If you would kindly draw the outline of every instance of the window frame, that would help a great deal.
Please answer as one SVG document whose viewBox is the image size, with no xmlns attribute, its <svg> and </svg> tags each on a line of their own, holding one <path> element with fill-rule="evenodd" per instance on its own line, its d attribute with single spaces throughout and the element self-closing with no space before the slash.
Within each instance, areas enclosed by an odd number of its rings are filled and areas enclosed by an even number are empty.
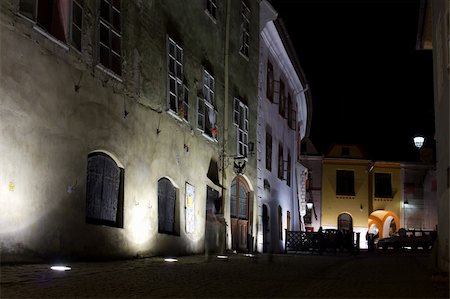
<svg viewBox="0 0 450 299">
<path fill-rule="evenodd" d="M 249 207 L 250 201 L 250 189 L 245 181 L 242 177 L 238 176 L 231 184 L 230 193 L 230 218 L 235 218 L 243 220 L 250 220 L 250 205 Z M 246 207 L 246 214 L 244 218 L 241 212 L 241 201 L 240 203 L 241 198 L 240 195 L 241 185 L 244 190 L 245 194 L 245 199 L 246 201 L 244 206 Z M 234 196 L 236 198 L 233 200 L 233 194 L 232 190 L 234 184 L 236 192 Z M 233 202 L 235 203 L 234 206 L 234 212 L 233 209 Z"/>
<path fill-rule="evenodd" d="M 166 48 L 167 59 L 167 110 L 179 117 L 187 122 L 190 121 L 184 117 L 186 116 L 189 117 L 189 112 L 185 113 L 183 110 L 186 105 L 189 111 L 189 104 L 188 95 L 186 99 L 185 92 L 189 92 L 189 90 L 186 86 L 183 81 L 184 71 L 184 52 L 182 47 L 173 39 L 169 36 L 167 36 L 167 50 Z M 171 61 L 173 61 L 174 68 L 174 72 L 171 71 Z M 173 54 L 170 53 L 171 45 L 175 49 Z M 171 89 L 171 79 L 174 83 L 174 90 Z M 172 107 L 172 95 L 174 98 L 174 107 Z M 180 60 L 177 56 L 179 49 L 180 55 Z M 179 109 L 182 104 L 183 109 Z M 178 65 L 180 74 L 178 74 Z"/>
<path fill-rule="evenodd" d="M 217 19 L 217 13 L 218 9 L 217 4 L 217 0 L 206 0 L 205 3 L 205 13 L 211 18 L 214 23 L 216 23 Z M 214 8 L 214 14 L 212 11 Z"/>
<path fill-rule="evenodd" d="M 251 12 L 249 8 L 245 3 L 244 1 L 241 1 L 241 29 L 240 44 L 239 53 L 248 59 L 249 57 L 250 41 L 249 43 L 250 37 L 250 17 Z"/>
<path fill-rule="evenodd" d="M 283 240 L 283 219 L 282 208 L 279 204 L 278 209 L 278 234 L 279 240 Z"/>
<path fill-rule="evenodd" d="M 272 136 L 270 132 L 266 130 L 266 152 L 265 154 L 266 158 L 265 160 L 266 164 L 266 168 L 268 171 L 272 171 L 272 158 L 273 144 L 273 140 Z"/>
<path fill-rule="evenodd" d="M 236 146 L 237 144 L 236 151 L 237 155 L 243 157 L 248 158 L 249 130 L 249 110 L 247 105 L 237 98 L 234 98 L 233 122 L 237 129 L 237 139 Z M 242 113 L 244 114 L 242 117 Z"/>
<path fill-rule="evenodd" d="M 286 118 L 286 97 L 285 93 L 286 87 L 284 82 L 280 77 L 279 100 L 279 110 L 278 108 L 279 115 L 283 117 L 284 118 Z"/>
<path fill-rule="evenodd" d="M 286 182 L 287 186 L 291 187 L 291 157 L 290 150 L 288 147 L 287 152 L 286 170 Z"/>
<path fill-rule="evenodd" d="M 339 196 L 355 196 L 355 181 L 354 170 L 344 169 L 337 169 L 336 172 L 336 195 Z"/>
<path fill-rule="evenodd" d="M 283 145 L 280 141 L 279 143 L 278 150 L 278 171 L 277 175 L 280 180 L 283 180 L 284 178 L 284 150 Z"/>
<path fill-rule="evenodd" d="M 378 198 L 393 198 L 392 181 L 392 174 L 390 173 L 384 173 L 376 172 L 374 175 L 374 196 Z M 380 182 L 382 185 L 385 184 L 389 184 L 385 186 L 381 186 L 380 186 Z"/>
<path fill-rule="evenodd" d="M 103 68 L 107 70 L 119 78 L 121 78 L 123 73 L 122 66 L 123 61 L 122 56 L 123 49 L 122 44 L 122 1 L 119 2 L 120 8 L 115 7 L 112 0 L 98 0 L 97 3 L 97 64 Z M 109 12 L 110 23 L 101 16 L 101 6 L 103 2 L 107 3 L 109 5 L 108 14 Z M 106 48 L 109 52 L 108 59 L 109 67 L 108 65 L 104 65 L 101 61 L 102 46 Z M 103 25 L 108 32 L 109 45 L 107 45 L 101 41 L 101 29 Z M 113 22 L 114 15 L 114 11 L 118 11 L 119 17 L 120 31 L 115 28 Z M 118 53 L 113 49 L 113 34 L 119 39 L 120 45 L 119 44 L 120 53 Z M 113 62 L 113 58 L 115 54 L 119 60 L 119 66 L 120 73 L 117 73 L 114 69 Z"/>
<path fill-rule="evenodd" d="M 214 133 L 214 129 L 217 128 L 217 120 L 218 114 L 217 110 L 215 106 L 215 78 L 204 67 L 203 72 L 203 77 L 202 90 L 203 98 L 199 97 L 197 99 L 197 129 L 207 136 L 217 142 L 217 137 Z M 215 116 L 215 124 L 206 121 L 210 110 Z M 203 107 L 203 114 L 200 113 L 200 107 Z M 210 128 L 206 127 L 208 122 L 212 127 Z"/>
<path fill-rule="evenodd" d="M 267 61 L 266 81 L 266 96 L 269 101 L 273 103 L 274 99 L 274 92 L 275 86 L 274 75 L 273 66 L 269 58 Z"/>
<path fill-rule="evenodd" d="M 84 14 L 83 0 L 72 0 L 71 3 L 69 17 L 69 35 L 70 45 L 75 49 L 80 52 L 81 52 L 82 46 L 82 41 Z M 78 27 L 78 25 L 74 23 L 74 6 L 75 4 L 80 8 L 81 12 L 81 18 L 80 23 L 81 21 L 81 27 Z M 75 44 L 73 34 L 73 26 L 75 26 L 80 32 L 80 43 L 79 47 Z"/>
</svg>

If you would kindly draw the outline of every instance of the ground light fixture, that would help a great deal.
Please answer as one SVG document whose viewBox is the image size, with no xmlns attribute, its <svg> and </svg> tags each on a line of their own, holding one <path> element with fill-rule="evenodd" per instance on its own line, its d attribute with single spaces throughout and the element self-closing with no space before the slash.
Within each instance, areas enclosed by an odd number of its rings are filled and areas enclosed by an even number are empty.
<svg viewBox="0 0 450 299">
<path fill-rule="evenodd" d="M 165 258 L 164 261 L 166 262 L 170 262 L 170 263 L 174 262 L 178 262 L 178 259 L 174 258 Z"/>
<path fill-rule="evenodd" d="M 224 255 L 218 255 L 217 258 L 223 260 L 228 260 L 228 256 Z"/>
<path fill-rule="evenodd" d="M 250 257 L 251 258 L 255 257 L 255 255 L 251 254 L 244 254 L 245 257 Z"/>
<path fill-rule="evenodd" d="M 413 138 L 413 139 L 415 147 L 419 149 L 423 146 L 425 139 L 423 136 L 418 135 Z"/>
<path fill-rule="evenodd" d="M 70 271 L 71 269 L 71 267 L 60 265 L 53 265 L 55 266 L 51 266 L 50 269 L 56 271 Z"/>
</svg>

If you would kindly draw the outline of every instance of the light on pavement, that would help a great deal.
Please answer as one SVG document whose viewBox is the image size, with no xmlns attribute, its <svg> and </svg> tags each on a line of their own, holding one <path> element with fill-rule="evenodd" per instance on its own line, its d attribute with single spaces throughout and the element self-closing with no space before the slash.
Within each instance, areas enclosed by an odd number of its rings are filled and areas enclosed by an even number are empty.
<svg viewBox="0 0 450 299">
<path fill-rule="evenodd" d="M 58 265 L 50 267 L 51 270 L 58 271 L 67 271 L 71 270 L 71 267 L 65 266 Z"/>
</svg>

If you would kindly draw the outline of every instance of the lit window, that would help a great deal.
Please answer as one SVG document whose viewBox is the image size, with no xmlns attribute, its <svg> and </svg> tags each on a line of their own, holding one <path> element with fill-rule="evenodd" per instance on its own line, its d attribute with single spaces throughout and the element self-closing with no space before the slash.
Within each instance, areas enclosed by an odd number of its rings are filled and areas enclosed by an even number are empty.
<svg viewBox="0 0 450 299">
<path fill-rule="evenodd" d="M 163 178 L 158 181 L 158 232 L 168 234 L 177 234 L 176 225 L 176 189 L 173 185 L 170 180 L 166 178 Z"/>
<path fill-rule="evenodd" d="M 206 11 L 209 16 L 215 20 L 217 17 L 217 0 L 206 0 Z"/>
<path fill-rule="evenodd" d="M 237 128 L 237 154 L 240 156 L 247 157 L 248 153 L 248 133 L 249 129 L 248 118 L 248 106 L 241 101 L 236 98 L 234 100 L 234 123 Z"/>
<path fill-rule="evenodd" d="M 214 77 L 209 74 L 205 69 L 203 75 L 203 98 L 198 97 L 198 113 L 197 115 L 198 129 L 204 132 L 208 136 L 216 139 L 217 130 L 216 128 L 217 116 L 217 112 L 214 107 L 215 103 L 215 82 Z"/>
<path fill-rule="evenodd" d="M 375 197 L 388 198 L 392 198 L 392 187 L 391 174 L 387 173 L 375 173 Z"/>
<path fill-rule="evenodd" d="M 348 170 L 336 170 L 336 195 L 342 195 L 353 196 L 355 195 L 354 182 L 354 171 Z"/>
<path fill-rule="evenodd" d="M 100 0 L 99 11 L 99 63 L 119 76 L 122 74 L 121 45 L 121 19 L 120 0 Z"/>
<path fill-rule="evenodd" d="M 82 4 L 82 0 L 64 1 L 38 0 L 19 0 L 19 10 L 20 14 L 36 22 L 38 26 L 57 39 L 65 43 L 71 42 L 71 43 L 76 49 L 81 50 L 81 33 L 83 13 Z"/>
<path fill-rule="evenodd" d="M 249 49 L 250 27 L 250 10 L 244 2 L 241 2 L 241 40 L 240 53 L 247 57 L 249 56 Z"/>
<path fill-rule="evenodd" d="M 188 121 L 189 102 L 188 99 L 188 91 L 187 87 L 183 85 L 183 50 L 175 41 L 168 37 L 168 106 L 171 111 L 175 113 L 182 118 Z"/>
<path fill-rule="evenodd" d="M 89 223 L 105 225 L 117 227 L 123 227 L 123 169 L 118 167 L 115 161 L 107 155 L 102 153 L 93 153 L 88 156 L 87 171 L 86 200 L 86 222 Z"/>
</svg>

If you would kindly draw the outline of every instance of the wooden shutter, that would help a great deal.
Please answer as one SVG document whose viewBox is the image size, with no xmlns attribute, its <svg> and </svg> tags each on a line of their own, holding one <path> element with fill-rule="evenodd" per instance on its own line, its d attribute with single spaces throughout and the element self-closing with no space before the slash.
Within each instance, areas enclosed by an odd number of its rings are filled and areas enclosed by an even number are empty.
<svg viewBox="0 0 450 299">
<path fill-rule="evenodd" d="M 174 233 L 175 215 L 176 191 L 170 180 L 164 178 L 158 181 L 158 228 L 159 232 Z"/>
<path fill-rule="evenodd" d="M 86 217 L 94 219 L 101 219 L 101 207 L 102 195 L 103 181 L 104 161 L 104 157 L 99 155 L 95 155 L 88 158 L 87 177 L 87 188 L 86 211 Z"/>
<path fill-rule="evenodd" d="M 115 163 L 111 158 L 103 157 L 105 161 L 104 164 L 103 185 L 102 200 L 102 219 L 105 220 L 116 222 L 118 202 L 119 195 L 120 179 L 120 170 Z"/>
</svg>

